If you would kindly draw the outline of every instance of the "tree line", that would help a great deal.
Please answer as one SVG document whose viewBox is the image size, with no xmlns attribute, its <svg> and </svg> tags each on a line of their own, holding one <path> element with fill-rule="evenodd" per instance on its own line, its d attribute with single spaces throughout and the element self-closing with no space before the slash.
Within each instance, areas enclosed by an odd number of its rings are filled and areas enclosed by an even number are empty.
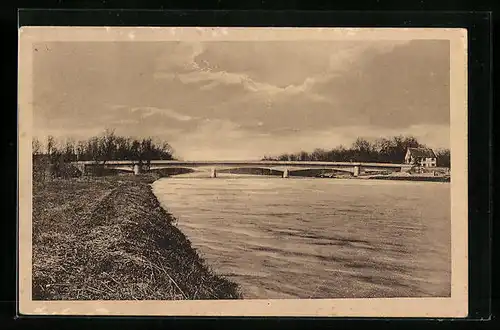
<svg viewBox="0 0 500 330">
<path fill-rule="evenodd" d="M 339 146 L 335 148 L 328 150 L 318 148 L 311 152 L 302 151 L 295 153 L 285 153 L 278 156 L 266 156 L 261 160 L 298 161 L 336 161 L 347 162 L 351 161 L 362 162 L 403 163 L 408 148 L 427 148 L 427 146 L 421 143 L 414 136 L 395 136 L 390 138 L 381 138 L 372 142 L 362 137 L 357 138 L 353 144 L 349 147 Z M 443 149 L 439 150 L 434 150 L 437 158 L 437 165 L 443 167 L 450 167 L 450 153 L 449 149 Z"/>
<path fill-rule="evenodd" d="M 165 160 L 173 160 L 173 148 L 166 142 L 156 142 L 151 138 L 138 139 L 120 136 L 116 135 L 113 130 L 106 130 L 101 134 L 85 140 L 76 141 L 72 139 L 68 139 L 65 141 L 58 140 L 52 136 L 48 136 L 43 147 L 41 141 L 36 138 L 33 139 L 32 146 L 33 157 L 44 155 L 49 159 L 50 163 L 82 161 L 93 161 L 99 164 L 105 164 L 106 161 L 113 160 L 131 160 L 141 162 L 147 162 L 154 159 Z"/>
</svg>

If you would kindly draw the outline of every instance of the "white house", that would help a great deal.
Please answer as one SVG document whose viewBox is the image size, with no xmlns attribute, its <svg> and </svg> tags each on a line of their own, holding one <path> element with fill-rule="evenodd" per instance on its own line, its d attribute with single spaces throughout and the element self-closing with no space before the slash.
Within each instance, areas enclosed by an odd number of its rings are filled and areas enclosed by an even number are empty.
<svg viewBox="0 0 500 330">
<path fill-rule="evenodd" d="M 432 149 L 422 148 L 408 148 L 405 158 L 405 164 L 412 164 L 424 167 L 437 167 L 437 157 Z"/>
</svg>

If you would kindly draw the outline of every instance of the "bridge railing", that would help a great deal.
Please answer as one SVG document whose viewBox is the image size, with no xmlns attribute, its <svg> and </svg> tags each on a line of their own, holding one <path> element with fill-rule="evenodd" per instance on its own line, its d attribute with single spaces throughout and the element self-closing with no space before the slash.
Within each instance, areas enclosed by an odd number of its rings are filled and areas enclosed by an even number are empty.
<svg viewBox="0 0 500 330">
<path fill-rule="evenodd" d="M 376 167 L 391 167 L 395 168 L 405 166 L 407 164 L 383 163 L 348 162 L 335 162 L 313 161 L 183 161 L 161 160 L 151 160 L 150 162 L 142 162 L 143 166 L 147 164 L 154 165 L 166 165 L 189 166 L 204 166 L 231 165 L 229 166 L 238 165 L 249 165 L 272 166 L 319 166 L 353 166 Z M 131 165 L 140 164 L 141 162 L 129 160 L 111 160 L 104 163 L 104 164 L 93 161 L 81 161 L 75 162 L 76 164 L 93 165 Z"/>
</svg>

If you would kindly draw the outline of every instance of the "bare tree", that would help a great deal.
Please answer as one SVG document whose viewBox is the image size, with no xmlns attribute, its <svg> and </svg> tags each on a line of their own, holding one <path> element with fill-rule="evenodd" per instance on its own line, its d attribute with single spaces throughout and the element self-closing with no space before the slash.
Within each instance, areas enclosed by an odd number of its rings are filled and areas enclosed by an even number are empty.
<svg viewBox="0 0 500 330">
<path fill-rule="evenodd" d="M 47 138 L 46 151 L 49 156 L 53 154 L 55 147 L 56 149 L 55 141 L 54 137 L 50 135 Z"/>
<path fill-rule="evenodd" d="M 298 155 L 298 159 L 302 161 L 306 161 L 310 159 L 310 157 L 308 153 L 304 151 L 301 151 Z"/>
<path fill-rule="evenodd" d="M 65 162 L 70 162 L 75 160 L 76 159 L 75 150 L 75 143 L 73 139 L 69 138 L 68 140 L 67 138 L 64 148 L 64 155 L 63 157 Z"/>
<path fill-rule="evenodd" d="M 106 129 L 104 133 L 99 142 L 100 142 L 101 157 L 103 162 L 103 165 L 106 161 L 114 159 L 113 158 L 116 150 L 116 138 L 115 134 L 113 130 Z"/>
<path fill-rule="evenodd" d="M 450 150 L 448 149 L 441 149 L 436 151 L 437 163 L 438 166 L 443 167 L 451 168 L 451 159 Z"/>
<path fill-rule="evenodd" d="M 320 149 L 316 149 L 311 153 L 300 152 L 295 154 L 283 154 L 277 157 L 268 156 L 267 158 L 272 158 L 282 160 L 300 160 L 337 161 L 373 161 L 395 163 L 399 163 L 403 162 L 407 149 L 411 147 L 425 147 L 425 145 L 419 143 L 415 137 L 411 136 L 404 137 L 401 135 L 390 138 L 381 138 L 374 141 L 373 143 L 366 139 L 361 137 L 356 139 L 350 148 L 339 146 L 328 151 Z M 446 163 L 444 156 L 442 161 Z"/>
<path fill-rule="evenodd" d="M 97 164 L 98 164 L 101 158 L 102 150 L 100 143 L 100 139 L 97 137 L 93 137 L 87 141 L 87 146 L 86 146 L 88 157 Z"/>
<path fill-rule="evenodd" d="M 326 155 L 326 151 L 318 148 L 314 150 L 311 155 L 311 159 L 314 161 L 320 161 L 324 160 L 324 159 Z"/>
<path fill-rule="evenodd" d="M 34 155 L 38 155 L 42 153 L 42 147 L 41 142 L 37 139 L 39 138 L 33 137 L 32 142 L 32 154 Z"/>
<path fill-rule="evenodd" d="M 86 159 L 85 158 L 86 149 L 85 144 L 83 141 L 79 141 L 77 144 L 76 149 L 76 159 L 77 161 L 82 160 Z"/>
<path fill-rule="evenodd" d="M 372 150 L 372 146 L 369 141 L 363 138 L 359 137 L 358 137 L 354 143 L 353 142 L 352 149 L 353 149 L 360 152 L 371 152 Z"/>
</svg>

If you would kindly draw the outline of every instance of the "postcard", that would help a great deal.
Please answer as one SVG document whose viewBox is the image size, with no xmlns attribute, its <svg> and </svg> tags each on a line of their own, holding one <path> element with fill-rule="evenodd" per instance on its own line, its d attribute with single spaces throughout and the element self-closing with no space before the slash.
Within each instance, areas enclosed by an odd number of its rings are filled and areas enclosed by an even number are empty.
<svg viewBox="0 0 500 330">
<path fill-rule="evenodd" d="M 468 312 L 467 35 L 464 29 L 418 28 L 99 27 L 28 27 L 19 30 L 19 177 L 19 313 L 25 315 L 214 316 L 427 317 L 466 317 Z"/>
</svg>

